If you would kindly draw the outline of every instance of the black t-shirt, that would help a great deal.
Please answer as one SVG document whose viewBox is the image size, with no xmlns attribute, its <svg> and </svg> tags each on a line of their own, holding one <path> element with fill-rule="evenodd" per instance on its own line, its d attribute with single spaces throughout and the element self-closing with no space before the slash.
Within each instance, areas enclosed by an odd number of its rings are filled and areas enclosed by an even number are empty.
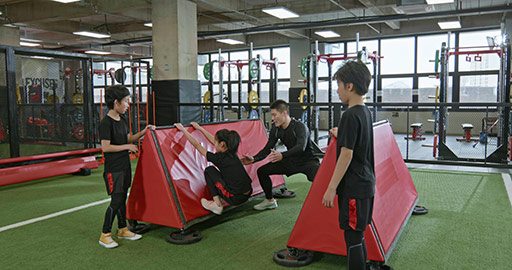
<svg viewBox="0 0 512 270">
<path fill-rule="evenodd" d="M 101 120 L 100 125 L 100 140 L 110 140 L 110 145 L 121 145 L 128 144 L 128 138 L 129 130 L 128 123 L 126 118 L 120 115 L 121 118 L 118 122 L 107 115 Z M 131 168 L 129 154 L 128 150 L 117 152 L 104 152 L 105 162 L 105 167 L 104 165 L 105 172 L 118 172 L 126 170 Z"/>
<path fill-rule="evenodd" d="M 265 159 L 270 153 L 279 139 L 286 146 L 287 150 L 286 152 L 282 152 L 283 161 L 295 164 L 299 164 L 317 159 L 313 156 L 314 151 L 308 128 L 301 122 L 295 119 L 291 119 L 289 126 L 285 129 L 273 125 L 270 132 L 268 141 L 264 148 L 259 153 L 254 156 L 254 162 L 256 162 Z"/>
<path fill-rule="evenodd" d="M 375 188 L 374 157 L 373 134 L 373 125 L 370 111 L 365 105 L 357 105 L 350 108 L 343 114 L 338 128 L 337 143 L 337 159 L 343 146 L 353 151 L 353 156 L 348 168 L 337 189 L 337 193 L 352 198 L 370 198 L 374 196 Z"/>
<path fill-rule="evenodd" d="M 206 157 L 208 161 L 213 163 L 219 170 L 222 177 L 226 184 L 226 188 L 232 193 L 236 195 L 239 195 L 251 190 L 251 185 L 252 181 L 239 158 L 231 154 L 226 152 L 222 152 L 218 153 L 207 152 Z"/>
</svg>

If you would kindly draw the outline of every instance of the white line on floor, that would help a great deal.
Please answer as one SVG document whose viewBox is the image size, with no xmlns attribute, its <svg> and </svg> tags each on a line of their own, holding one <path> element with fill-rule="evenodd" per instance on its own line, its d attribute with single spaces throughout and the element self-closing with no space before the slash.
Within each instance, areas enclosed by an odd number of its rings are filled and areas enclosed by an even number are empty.
<svg viewBox="0 0 512 270">
<path fill-rule="evenodd" d="M 77 211 L 84 209 L 101 204 L 108 202 L 112 199 L 109 198 L 107 199 L 106 199 L 79 206 L 65 210 L 64 210 L 47 215 L 20 222 L 2 227 L 0 227 L 0 232 L 19 227 L 48 219 L 62 215 Z"/>
<path fill-rule="evenodd" d="M 510 175 L 505 173 L 502 173 L 502 177 L 506 188 L 507 192 L 511 205 L 512 205 L 512 181 Z"/>
</svg>

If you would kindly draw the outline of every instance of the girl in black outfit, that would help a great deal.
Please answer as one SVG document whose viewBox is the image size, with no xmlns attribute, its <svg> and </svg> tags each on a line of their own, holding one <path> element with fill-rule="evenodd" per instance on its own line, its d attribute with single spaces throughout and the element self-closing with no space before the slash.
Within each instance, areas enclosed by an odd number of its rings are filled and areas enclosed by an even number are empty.
<svg viewBox="0 0 512 270">
<path fill-rule="evenodd" d="M 239 135 L 236 131 L 224 129 L 218 131 L 214 136 L 196 123 L 192 121 L 191 125 L 198 130 L 207 138 L 209 142 L 215 145 L 216 153 L 209 152 L 179 123 L 174 125 L 178 130 L 182 131 L 191 144 L 204 156 L 218 168 L 211 166 L 207 167 L 204 172 L 207 185 L 213 198 L 213 202 L 202 197 L 201 203 L 204 208 L 218 215 L 222 214 L 223 208 L 222 199 L 231 205 L 238 205 L 248 200 L 252 193 L 251 180 L 237 154 L 238 147 L 241 140 Z"/>
</svg>

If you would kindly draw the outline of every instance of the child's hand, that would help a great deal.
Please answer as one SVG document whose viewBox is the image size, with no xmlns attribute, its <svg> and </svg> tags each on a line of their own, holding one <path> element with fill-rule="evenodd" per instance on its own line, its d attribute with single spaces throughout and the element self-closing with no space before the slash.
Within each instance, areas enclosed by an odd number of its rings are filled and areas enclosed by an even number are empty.
<svg viewBox="0 0 512 270">
<path fill-rule="evenodd" d="M 185 130 L 182 124 L 180 123 L 175 123 L 174 126 L 179 130 L 183 132 Z"/>
<path fill-rule="evenodd" d="M 244 154 L 242 158 L 241 159 L 242 163 L 245 165 L 249 165 L 253 163 L 254 162 L 254 158 L 251 156 Z"/>
<path fill-rule="evenodd" d="M 332 128 L 331 128 L 329 132 L 331 136 L 335 137 L 336 138 L 337 138 L 338 128 L 336 127 Z"/>
<path fill-rule="evenodd" d="M 138 149 L 136 145 L 132 144 L 128 144 L 128 150 L 131 152 L 138 152 Z"/>
<path fill-rule="evenodd" d="M 200 125 L 196 122 L 192 122 L 189 124 L 193 125 L 191 126 L 195 128 L 195 129 L 199 129 L 200 127 Z"/>
<path fill-rule="evenodd" d="M 143 131 L 144 133 L 145 134 L 148 129 L 155 130 L 156 127 L 153 125 L 147 125 Z"/>
<path fill-rule="evenodd" d="M 336 190 L 332 190 L 328 188 L 324 194 L 322 202 L 322 205 L 328 208 L 333 208 L 334 206 L 334 201 L 336 193 Z"/>
</svg>

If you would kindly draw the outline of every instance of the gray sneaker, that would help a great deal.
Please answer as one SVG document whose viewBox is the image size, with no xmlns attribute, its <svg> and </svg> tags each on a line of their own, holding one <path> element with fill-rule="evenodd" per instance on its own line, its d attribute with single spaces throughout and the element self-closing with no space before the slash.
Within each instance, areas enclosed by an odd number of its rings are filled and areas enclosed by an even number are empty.
<svg viewBox="0 0 512 270">
<path fill-rule="evenodd" d="M 269 209 L 274 209 L 278 207 L 277 200 L 269 201 L 266 199 L 264 199 L 261 203 L 257 204 L 253 207 L 256 210 L 260 210 L 258 211 Z"/>
</svg>

